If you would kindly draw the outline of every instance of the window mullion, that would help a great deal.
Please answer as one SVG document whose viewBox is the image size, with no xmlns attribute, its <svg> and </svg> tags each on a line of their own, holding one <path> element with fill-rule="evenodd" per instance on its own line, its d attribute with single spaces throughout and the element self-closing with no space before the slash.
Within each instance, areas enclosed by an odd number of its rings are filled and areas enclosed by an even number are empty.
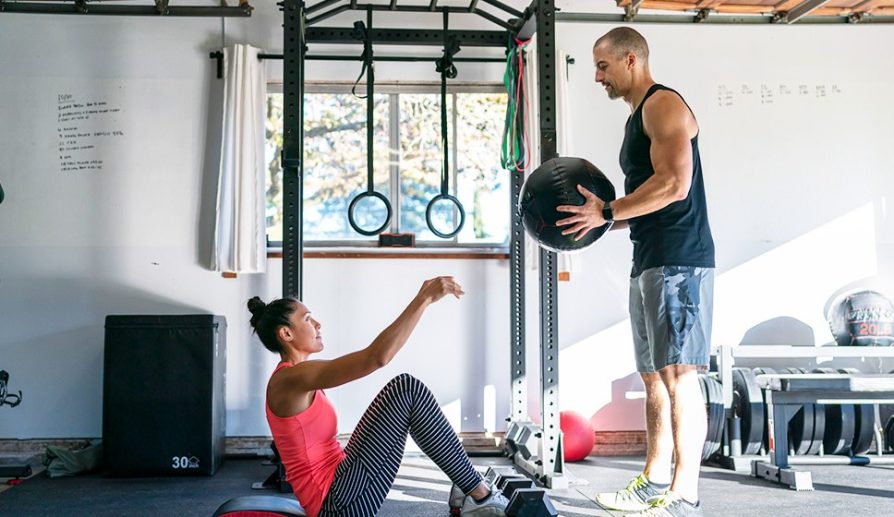
<svg viewBox="0 0 894 517">
<path fill-rule="evenodd" d="M 400 190 L 400 130 L 399 121 L 400 117 L 399 94 L 393 93 L 389 95 L 389 161 L 390 183 L 390 193 L 389 198 L 393 208 L 393 212 L 390 231 L 397 234 L 400 230 L 401 197 Z"/>
</svg>

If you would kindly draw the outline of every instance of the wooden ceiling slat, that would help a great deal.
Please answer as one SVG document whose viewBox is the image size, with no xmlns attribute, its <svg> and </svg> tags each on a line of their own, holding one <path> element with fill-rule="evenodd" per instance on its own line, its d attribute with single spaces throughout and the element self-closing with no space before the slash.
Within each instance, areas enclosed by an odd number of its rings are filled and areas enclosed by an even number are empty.
<svg viewBox="0 0 894 517">
<path fill-rule="evenodd" d="M 676 10 L 688 11 L 695 9 L 694 2 L 653 0 L 645 0 L 639 8 L 653 9 Z"/>
<path fill-rule="evenodd" d="M 738 5 L 727 4 L 717 9 L 717 13 L 741 14 L 764 14 L 773 12 L 774 10 L 772 6 L 753 5 Z"/>
<path fill-rule="evenodd" d="M 784 0 L 781 2 L 777 3 L 774 7 L 776 11 L 786 12 L 790 10 L 794 7 L 802 3 L 804 0 Z"/>
<path fill-rule="evenodd" d="M 640 5 L 641 9 L 652 9 L 686 11 L 692 12 L 707 9 L 720 13 L 739 14 L 757 14 L 782 13 L 791 11 L 805 4 L 805 0 L 646 0 Z M 830 0 L 812 10 L 808 10 L 806 15 L 813 16 L 838 16 L 853 13 L 867 12 L 879 15 L 894 13 L 894 0 Z M 617 5 L 625 8 L 633 3 L 633 0 L 616 0 Z M 796 10 L 795 15 L 805 16 Z M 804 6 L 809 7 L 811 3 Z"/>
<path fill-rule="evenodd" d="M 774 10 L 772 6 L 733 4 L 723 4 L 711 8 L 720 13 L 747 14 L 755 14 L 768 13 Z M 677 10 L 685 10 L 689 11 L 694 10 L 691 6 L 687 8 L 672 8 L 667 5 L 674 4 L 685 6 L 689 6 L 689 4 L 677 2 L 669 3 L 671 2 L 646 1 L 643 5 L 644 8 L 660 9 L 658 8 Z"/>
<path fill-rule="evenodd" d="M 870 12 L 875 9 L 883 6 L 888 3 L 888 7 L 894 7 L 894 2 L 887 0 L 866 0 L 855 4 L 851 7 L 854 12 Z"/>
<path fill-rule="evenodd" d="M 717 9 L 723 4 L 725 0 L 699 0 L 696 4 L 696 8 L 700 10 L 701 9 Z"/>
<path fill-rule="evenodd" d="M 849 14 L 852 12 L 852 8 L 848 7 L 823 7 L 815 10 L 810 13 L 810 16 L 840 16 Z"/>
</svg>

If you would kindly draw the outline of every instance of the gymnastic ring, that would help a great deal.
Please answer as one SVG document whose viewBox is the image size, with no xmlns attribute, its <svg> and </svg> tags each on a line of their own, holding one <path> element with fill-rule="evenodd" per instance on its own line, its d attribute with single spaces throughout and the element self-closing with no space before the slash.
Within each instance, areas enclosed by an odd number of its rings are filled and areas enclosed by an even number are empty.
<svg viewBox="0 0 894 517">
<path fill-rule="evenodd" d="M 451 238 L 457 235 L 462 229 L 464 225 L 466 216 L 464 208 L 460 201 L 455 197 L 451 195 L 442 193 L 437 195 L 431 199 L 426 208 L 426 220 L 428 228 L 437 236 L 443 238 Z M 443 233 L 436 229 L 432 223 L 431 217 L 433 208 L 436 202 L 441 201 L 439 200 L 446 199 L 454 204 L 458 210 L 460 216 L 459 223 L 453 231 L 448 233 Z"/>
<path fill-rule="evenodd" d="M 365 236 L 373 236 L 379 234 L 389 226 L 392 215 L 392 208 L 390 203 L 384 195 L 375 191 L 366 191 L 356 196 L 349 205 L 348 212 L 349 223 L 354 230 L 358 233 Z M 367 197 L 374 197 L 379 199 L 384 203 L 387 213 L 384 223 L 379 227 L 372 231 L 361 228 L 354 220 L 354 211 L 358 202 Z"/>
</svg>

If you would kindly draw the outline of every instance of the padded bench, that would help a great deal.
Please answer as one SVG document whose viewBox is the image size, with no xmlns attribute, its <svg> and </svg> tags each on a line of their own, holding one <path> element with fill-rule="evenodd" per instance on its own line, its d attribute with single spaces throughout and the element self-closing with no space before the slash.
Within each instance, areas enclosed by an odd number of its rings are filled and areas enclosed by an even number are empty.
<svg viewBox="0 0 894 517">
<path fill-rule="evenodd" d="M 222 504 L 214 513 L 214 517 L 277 517 L 281 516 L 292 517 L 303 517 L 307 515 L 297 500 L 293 498 L 270 496 L 241 496 L 229 500 Z"/>
</svg>

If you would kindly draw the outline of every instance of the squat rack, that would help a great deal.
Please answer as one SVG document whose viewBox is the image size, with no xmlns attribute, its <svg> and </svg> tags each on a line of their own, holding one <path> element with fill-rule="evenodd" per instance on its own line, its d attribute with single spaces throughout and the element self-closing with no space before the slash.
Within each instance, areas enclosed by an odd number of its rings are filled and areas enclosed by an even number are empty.
<svg viewBox="0 0 894 517">
<path fill-rule="evenodd" d="M 438 0 L 431 0 L 428 6 L 401 4 L 399 0 L 391 0 L 390 4 L 361 4 L 356 0 L 285 0 L 280 4 L 284 15 L 283 63 L 283 148 L 282 152 L 284 221 L 283 238 L 283 296 L 302 297 L 303 253 L 303 101 L 308 43 L 357 44 L 351 28 L 311 26 L 347 10 L 451 14 L 456 13 L 475 14 L 499 26 L 503 30 L 448 30 L 447 37 L 456 39 L 461 46 L 506 48 L 510 35 L 524 41 L 537 32 L 541 161 L 557 157 L 555 79 L 553 64 L 555 60 L 554 0 L 534 0 L 523 13 L 497 0 L 470 0 L 467 7 L 441 6 Z M 512 456 L 516 464 L 543 484 L 553 488 L 566 487 L 560 429 L 558 392 L 557 263 L 555 253 L 540 249 L 540 364 L 541 426 L 535 426 L 528 421 L 525 352 L 525 302 L 524 235 L 519 212 L 513 208 L 510 233 L 510 356 L 511 399 L 509 420 L 512 436 L 524 446 Z M 371 29 L 373 43 L 393 45 L 442 45 L 445 35 L 443 30 L 395 29 Z M 510 185 L 511 206 L 516 207 L 523 180 L 522 173 L 513 170 Z M 513 18 L 505 21 L 480 8 L 480 4 L 487 4 Z"/>
<path fill-rule="evenodd" d="M 476 15 L 498 26 L 502 30 L 448 30 L 445 35 L 462 46 L 506 48 L 510 35 L 525 41 L 538 32 L 540 140 L 541 160 L 556 158 L 555 88 L 554 63 L 555 34 L 553 30 L 556 9 L 553 0 L 535 0 L 522 12 L 498 0 L 470 0 L 467 7 L 438 5 L 440 0 L 429 0 L 428 6 L 401 4 L 401 0 L 390 0 L 389 4 L 360 3 L 356 0 L 283 0 L 278 3 L 283 13 L 283 54 L 261 54 L 259 58 L 282 59 L 284 72 L 283 141 L 282 161 L 284 190 L 283 271 L 283 296 L 302 297 L 303 251 L 303 125 L 304 65 L 307 60 L 354 60 L 351 56 L 307 55 L 307 43 L 357 44 L 352 28 L 312 27 L 317 23 L 349 10 Z M 517 464 L 545 485 L 552 487 L 566 486 L 559 423 L 558 385 L 557 274 L 555 253 L 540 249 L 540 374 L 542 430 L 527 421 L 525 338 L 524 234 L 519 213 L 512 209 L 510 238 L 510 363 L 511 385 L 510 426 L 522 443 L 521 453 L 512 455 Z M 100 0 L 0 0 L 0 13 L 214 17 L 250 17 L 253 9 L 247 0 L 238 0 L 238 6 L 231 6 L 224 0 L 219 7 L 172 5 L 172 0 L 154 0 L 154 5 L 111 5 Z M 392 45 L 441 45 L 446 38 L 443 30 L 407 29 L 370 29 L 372 43 Z M 523 180 L 521 173 L 513 171 L 510 186 L 512 207 L 516 207 Z M 375 58 L 381 61 L 434 61 L 436 57 L 391 56 Z M 218 61 L 218 77 L 222 76 L 222 52 L 211 52 L 210 57 Z M 455 62 L 472 61 L 487 62 L 495 59 L 456 57 Z M 509 17 L 507 21 L 484 9 L 485 4 Z"/>
</svg>

